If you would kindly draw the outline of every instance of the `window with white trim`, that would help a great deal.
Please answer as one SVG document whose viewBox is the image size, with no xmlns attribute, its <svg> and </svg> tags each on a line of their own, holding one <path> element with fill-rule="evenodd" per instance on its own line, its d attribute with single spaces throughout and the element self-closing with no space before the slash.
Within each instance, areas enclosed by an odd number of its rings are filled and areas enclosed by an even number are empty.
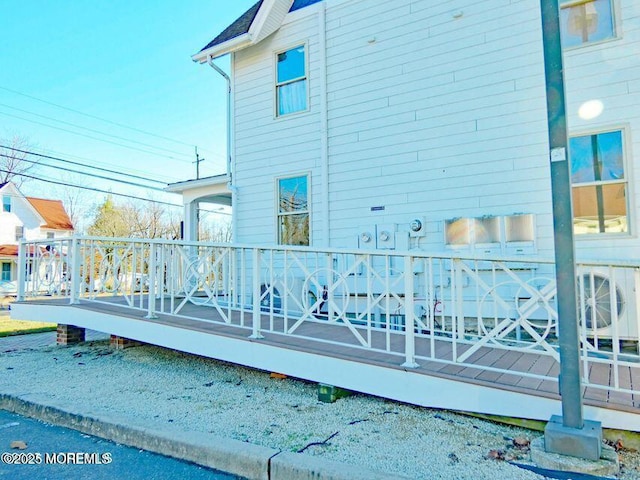
<svg viewBox="0 0 640 480">
<path fill-rule="evenodd" d="M 278 117 L 301 111 L 307 110 L 308 97 L 307 86 L 306 60 L 305 45 L 301 45 L 291 49 L 277 54 L 276 63 L 276 111 Z"/>
<path fill-rule="evenodd" d="M 2 262 L 2 264 L 1 275 L 0 280 L 5 281 L 11 281 L 11 263 L 7 262 Z"/>
<path fill-rule="evenodd" d="M 628 198 L 628 180 L 625 174 L 624 147 L 624 133 L 622 129 L 594 134 L 572 137 L 569 141 L 570 153 L 574 234 L 628 233 L 629 229 Z"/>
<path fill-rule="evenodd" d="M 2 211 L 5 212 L 11 212 L 11 197 L 8 195 L 3 195 L 2 200 Z"/>
<path fill-rule="evenodd" d="M 573 47 L 604 40 L 615 37 L 615 29 L 612 0 L 574 0 L 567 2 L 562 2 L 560 9 L 560 20 L 562 40 L 563 47 Z"/>
<path fill-rule="evenodd" d="M 21 240 L 24 236 L 24 227 L 22 226 L 16 226 L 15 229 L 15 240 L 17 241 Z"/>
<path fill-rule="evenodd" d="M 308 246 L 310 243 L 309 224 L 310 226 L 309 193 L 309 179 L 308 175 L 277 179 L 278 200 L 277 213 L 278 243 L 285 245 L 297 245 Z"/>
</svg>

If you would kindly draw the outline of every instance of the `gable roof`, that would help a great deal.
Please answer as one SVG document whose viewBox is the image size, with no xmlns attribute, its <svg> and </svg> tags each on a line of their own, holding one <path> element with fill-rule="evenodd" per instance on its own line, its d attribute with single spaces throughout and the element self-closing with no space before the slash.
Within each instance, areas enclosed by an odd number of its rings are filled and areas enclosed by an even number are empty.
<svg viewBox="0 0 640 480">
<path fill-rule="evenodd" d="M 260 0 L 237 19 L 196 54 L 192 57 L 194 61 L 206 62 L 208 56 L 217 57 L 246 46 L 258 43 L 279 28 L 287 12 L 292 12 L 309 6 L 324 0 Z"/>
<path fill-rule="evenodd" d="M 260 0 L 224 30 L 203 48 L 199 51 L 201 52 L 228 41 L 241 35 L 248 33 L 249 29 L 255 18 L 264 0 Z"/>
<path fill-rule="evenodd" d="M 32 197 L 25 197 L 40 215 L 43 219 L 45 223 L 42 228 L 58 230 L 73 230 L 74 228 L 72 223 L 63 205 L 62 201 L 36 198 Z"/>
</svg>

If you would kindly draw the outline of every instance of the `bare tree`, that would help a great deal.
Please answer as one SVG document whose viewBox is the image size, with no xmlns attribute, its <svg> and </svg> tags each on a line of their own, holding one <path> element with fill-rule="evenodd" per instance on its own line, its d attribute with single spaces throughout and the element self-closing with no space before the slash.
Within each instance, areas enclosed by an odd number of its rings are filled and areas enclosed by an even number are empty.
<svg viewBox="0 0 640 480">
<path fill-rule="evenodd" d="M 203 241 L 219 243 L 229 243 L 232 239 L 232 229 L 231 220 L 229 216 L 213 219 L 207 219 L 203 213 L 214 214 L 217 212 L 201 211 L 199 226 L 199 240 Z"/>
<path fill-rule="evenodd" d="M 63 202 L 65 209 L 71 220 L 77 233 L 83 233 L 86 225 L 86 218 L 89 211 L 89 205 L 91 201 L 91 195 L 85 190 L 70 185 L 60 186 L 55 188 L 55 196 Z M 89 186 L 90 184 L 82 177 L 78 175 L 73 175 L 69 174 L 64 178 L 71 184 Z"/>
<path fill-rule="evenodd" d="M 175 238 L 176 234 L 179 230 L 179 221 L 160 204 L 153 202 L 147 202 L 143 204 L 137 203 L 129 203 L 122 208 L 124 220 L 129 229 L 130 236 L 140 238 Z"/>
<path fill-rule="evenodd" d="M 21 175 L 28 173 L 36 164 L 35 161 L 31 161 L 24 152 L 29 150 L 30 144 L 26 138 L 18 135 L 14 135 L 9 138 L 0 138 L 0 184 L 11 181 L 19 188 L 28 178 Z"/>
</svg>

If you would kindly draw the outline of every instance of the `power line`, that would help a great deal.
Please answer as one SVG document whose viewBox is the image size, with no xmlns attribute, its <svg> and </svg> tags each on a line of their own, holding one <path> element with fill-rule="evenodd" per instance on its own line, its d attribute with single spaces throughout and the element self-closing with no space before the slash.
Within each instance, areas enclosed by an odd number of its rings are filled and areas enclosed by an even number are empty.
<svg viewBox="0 0 640 480">
<path fill-rule="evenodd" d="M 110 195 L 119 196 L 132 199 L 145 201 L 153 203 L 165 205 L 178 208 L 182 208 L 184 206 L 162 201 L 158 201 L 126 194 L 118 193 L 96 188 L 77 185 L 53 180 L 26 174 L 13 172 L 4 169 L 0 169 L 0 172 L 5 173 L 11 173 L 18 176 L 48 183 L 69 187 L 93 191 L 98 193 L 102 193 Z"/>
<path fill-rule="evenodd" d="M 69 160 L 29 151 L 15 148 L 3 145 L 0 145 L 0 148 L 4 148 L 9 150 L 39 157 L 71 164 L 83 167 L 120 175 L 147 181 L 153 183 L 164 184 L 168 183 L 158 180 L 151 179 L 144 177 L 131 174 L 126 174 L 113 170 L 87 165 Z M 6 154 L 1 156 L 9 158 Z M 42 164 L 49 167 L 51 165 Z M 85 173 L 83 172 L 75 172 L 78 173 Z M 35 161 L 30 163 L 36 163 Z M 55 168 L 61 168 L 60 166 Z"/>
<path fill-rule="evenodd" d="M 188 160 L 184 160 L 165 155 L 158 154 L 158 153 L 111 141 L 95 137 L 70 130 L 60 127 L 49 125 L 45 123 L 11 114 L 4 112 L 0 112 L 0 115 L 4 115 L 40 125 L 69 133 L 91 139 L 115 145 L 153 155 L 160 156 L 173 160 L 184 163 L 192 163 Z"/>
<path fill-rule="evenodd" d="M 97 165 L 112 165 L 116 162 L 106 162 L 88 158 L 66 152 L 62 152 L 47 148 L 41 148 L 40 150 L 45 153 L 41 153 L 38 155 L 44 155 L 53 154 L 60 155 L 77 160 L 83 160 L 87 162 L 91 162 Z M 140 176 L 136 174 L 146 174 L 146 170 L 127 168 L 117 172 L 118 173 L 124 176 Z M 152 180 L 155 182 L 167 184 L 175 180 L 173 177 L 165 176 L 156 174 L 155 176 L 156 180 Z M 89 168 L 101 168 L 86 164 L 81 164 Z M 149 180 L 148 177 L 141 177 Z M 136 173 L 126 173 L 128 172 L 138 172 Z M 30 146 L 32 149 L 37 147 Z M 38 154 L 37 152 L 33 152 L 33 154 Z M 9 147 L 9 149 L 13 149 L 13 147 Z M 66 161 L 72 161 L 71 159 Z"/>
<path fill-rule="evenodd" d="M 106 133 L 100 130 L 93 129 L 55 118 L 39 114 L 2 103 L 0 103 L 0 106 L 45 119 L 84 130 L 101 135 L 133 143 L 178 155 L 184 156 L 188 156 L 187 154 L 145 143 L 115 135 Z"/>
<path fill-rule="evenodd" d="M 81 171 L 70 169 L 64 167 L 56 166 L 40 163 L 36 161 L 24 158 L 19 160 L 21 162 L 26 162 L 47 167 L 78 174 L 100 179 L 102 180 L 106 180 L 146 189 L 163 192 L 166 192 L 162 189 L 157 187 L 148 186 L 124 180 L 118 180 L 113 178 Z M 0 157 L 9 158 L 14 158 L 4 154 L 0 154 Z"/>
<path fill-rule="evenodd" d="M 77 110 L 58 104 L 27 94 L 1 86 L 0 89 L 28 98 L 62 109 L 90 118 L 91 118 L 122 128 L 131 130 L 140 133 L 162 139 L 178 144 L 191 147 L 194 147 L 195 145 L 177 140 L 140 129 L 126 125 L 103 118 Z"/>
</svg>

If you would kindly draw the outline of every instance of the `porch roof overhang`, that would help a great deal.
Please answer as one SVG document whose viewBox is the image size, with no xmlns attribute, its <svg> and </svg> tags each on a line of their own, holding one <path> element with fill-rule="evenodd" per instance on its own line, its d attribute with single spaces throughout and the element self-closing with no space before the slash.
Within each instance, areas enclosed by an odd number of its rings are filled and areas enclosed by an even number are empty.
<svg viewBox="0 0 640 480">
<path fill-rule="evenodd" d="M 279 29 L 283 21 L 293 4 L 295 0 L 260 0 L 199 52 L 192 56 L 193 62 L 206 63 L 209 59 L 217 58 L 226 54 L 234 52 L 258 43 Z"/>
<path fill-rule="evenodd" d="M 228 184 L 230 178 L 225 174 L 173 183 L 164 188 L 166 192 L 181 194 L 183 198 L 183 202 L 186 204 L 196 201 L 232 206 L 232 194 Z"/>
</svg>

